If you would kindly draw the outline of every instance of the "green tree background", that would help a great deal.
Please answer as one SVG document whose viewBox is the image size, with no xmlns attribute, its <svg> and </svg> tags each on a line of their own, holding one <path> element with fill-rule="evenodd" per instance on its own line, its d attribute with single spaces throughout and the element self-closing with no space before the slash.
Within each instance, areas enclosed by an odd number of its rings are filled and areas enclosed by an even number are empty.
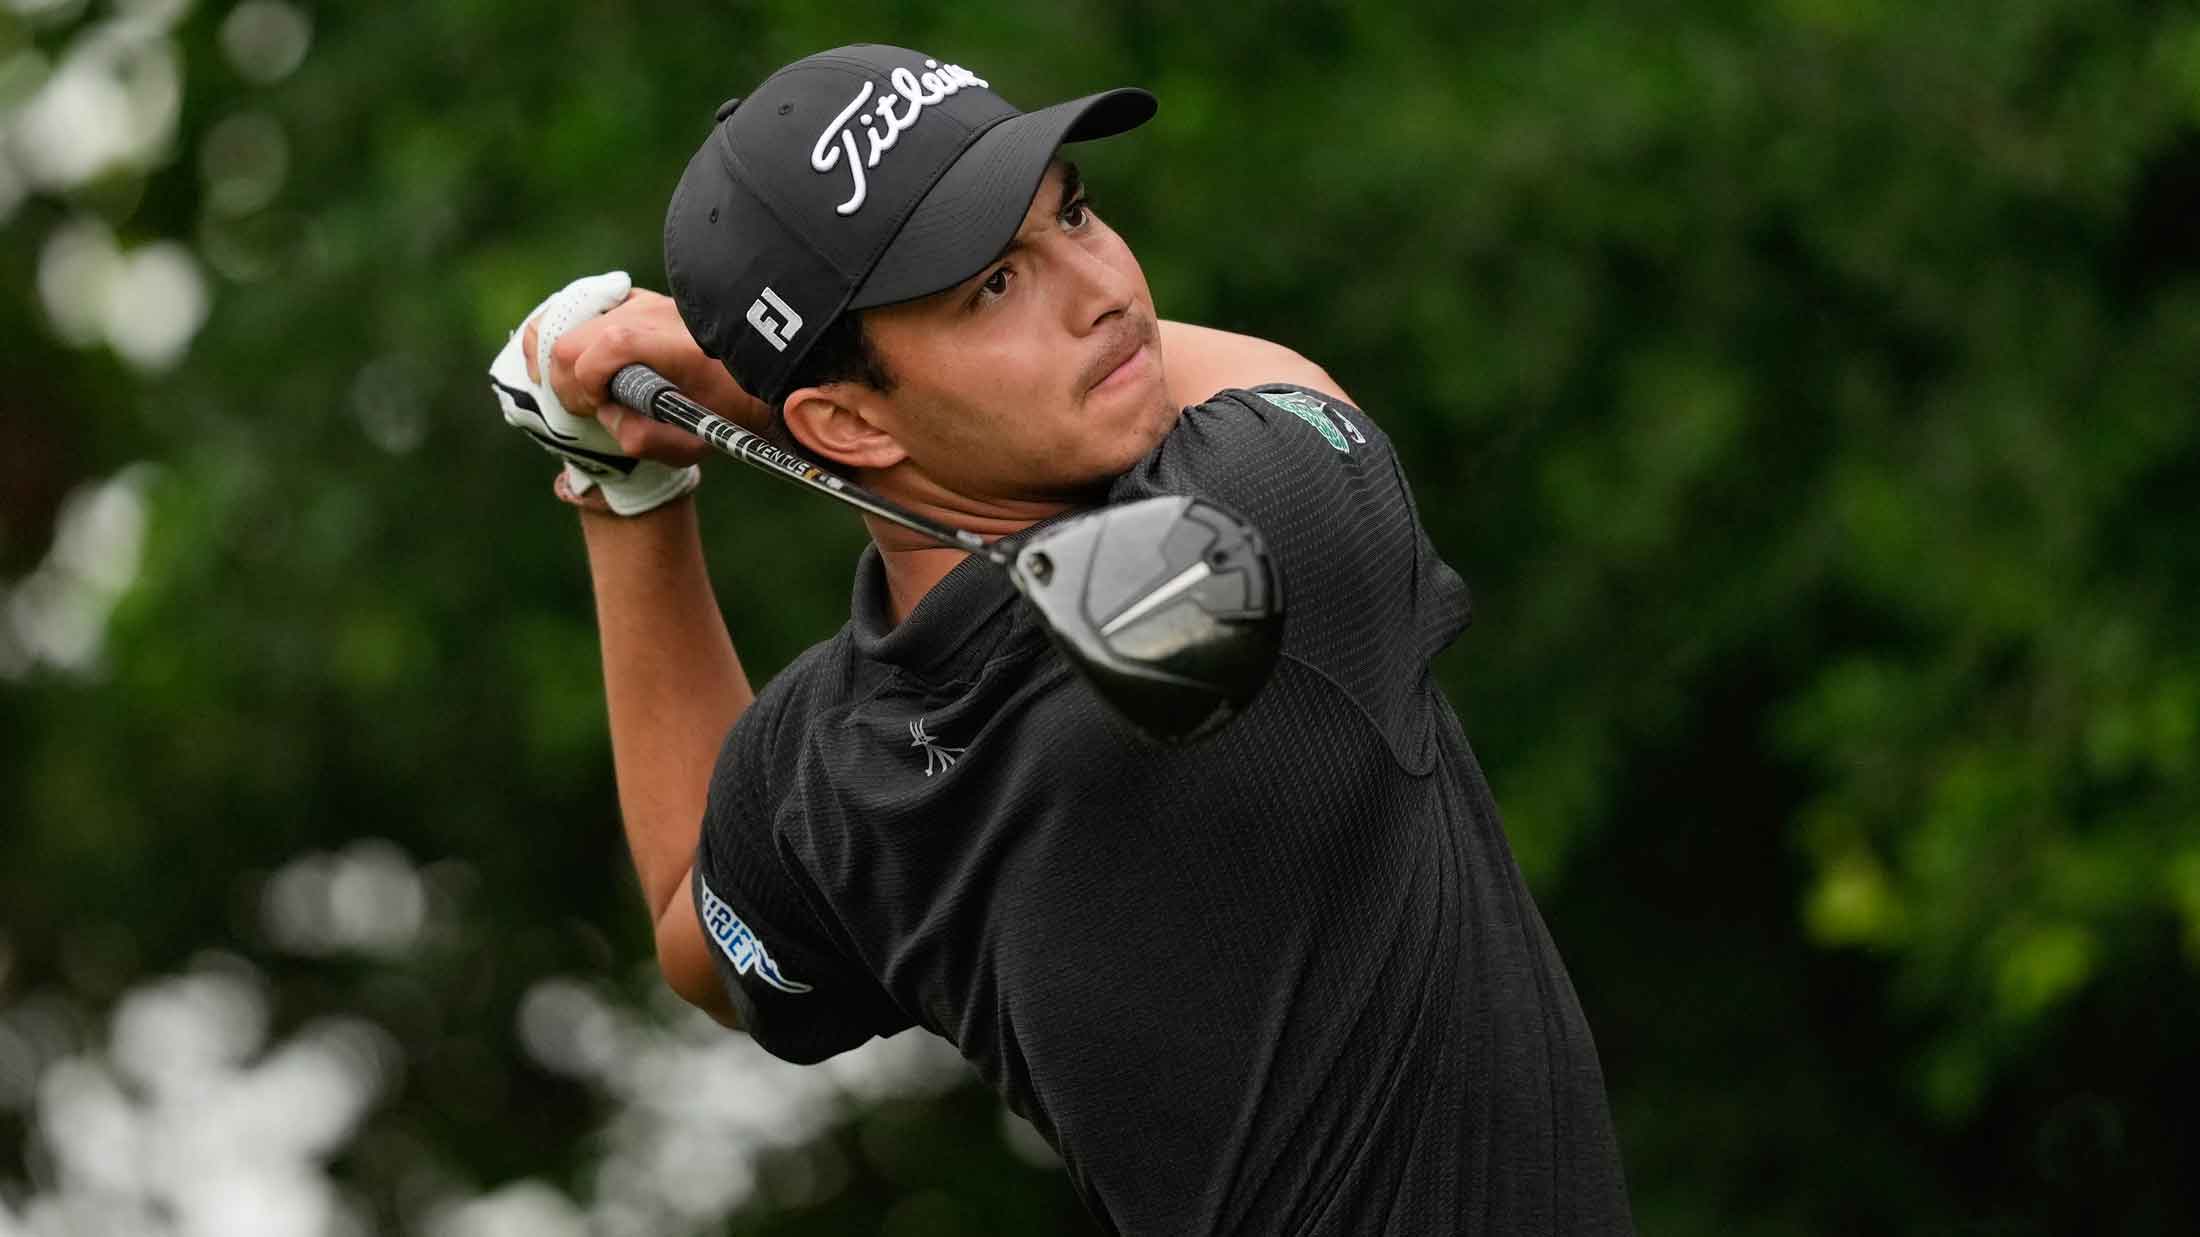
<svg viewBox="0 0 2200 1237">
<path fill-rule="evenodd" d="M 1139 252 L 1164 314 L 1280 339 L 1322 362 L 1397 439 L 1433 539 L 1476 588 L 1477 623 L 1440 664 L 1598 1035 L 1643 1232 L 2188 1233 L 2200 1228 L 2193 1044 L 2200 1041 L 2200 441 L 2200 16 L 2187 6 L 2054 0 L 1621 4 L 732 3 L 9 0 L 0 10 L 0 418 L 0 1232 L 1089 1232 L 1060 1175 L 949 1061 L 839 1075 L 793 1118 L 790 1086 L 712 1036 L 663 1000 L 618 832 L 581 550 L 540 455 L 499 423 L 482 369 L 522 313 L 569 277 L 621 265 L 660 288 L 663 201 L 719 101 L 807 51 L 872 38 L 937 50 L 1027 106 L 1124 82 L 1160 95 L 1158 123 L 1082 154 L 1099 206 Z M 719 466 L 701 496 L 720 597 L 752 673 L 764 677 L 842 622 L 859 525 L 789 488 Z M 289 1170 L 208 1143 L 281 1136 L 298 1150 Z M 695 1132 L 719 1109 L 760 1135 Z"/>
</svg>

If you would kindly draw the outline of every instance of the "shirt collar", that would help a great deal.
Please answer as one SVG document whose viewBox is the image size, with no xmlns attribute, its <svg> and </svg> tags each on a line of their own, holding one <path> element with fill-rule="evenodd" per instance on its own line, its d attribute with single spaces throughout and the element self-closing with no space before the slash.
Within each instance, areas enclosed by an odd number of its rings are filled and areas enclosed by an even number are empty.
<svg viewBox="0 0 2200 1237">
<path fill-rule="evenodd" d="M 926 675 L 953 669 L 963 660 L 990 652 L 991 641 L 982 648 L 973 647 L 973 637 L 1016 598 L 1015 590 L 1004 573 L 973 556 L 966 557 L 935 584 L 899 624 L 891 622 L 891 597 L 879 549 L 875 543 L 864 546 L 857 564 L 852 600 L 851 627 L 857 649 L 864 657 Z"/>
</svg>

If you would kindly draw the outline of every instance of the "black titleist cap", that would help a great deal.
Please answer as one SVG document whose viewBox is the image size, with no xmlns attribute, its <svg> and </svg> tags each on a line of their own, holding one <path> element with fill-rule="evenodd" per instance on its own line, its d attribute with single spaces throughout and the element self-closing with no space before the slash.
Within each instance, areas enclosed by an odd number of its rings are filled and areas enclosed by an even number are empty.
<svg viewBox="0 0 2200 1237">
<path fill-rule="evenodd" d="M 684 172 L 666 213 L 665 258 L 670 291 L 690 332 L 748 391 L 772 405 L 785 398 L 795 370 L 823 329 L 842 313 L 919 298 L 959 283 L 1000 255 L 1017 231 L 1052 154 L 1061 143 L 1117 135 L 1150 119 L 1157 105 L 1145 90 L 1119 88 L 1024 114 L 1000 98 L 975 72 L 903 48 L 862 44 L 813 55 L 778 70 L 749 96 L 720 107 L 715 128 Z"/>
</svg>

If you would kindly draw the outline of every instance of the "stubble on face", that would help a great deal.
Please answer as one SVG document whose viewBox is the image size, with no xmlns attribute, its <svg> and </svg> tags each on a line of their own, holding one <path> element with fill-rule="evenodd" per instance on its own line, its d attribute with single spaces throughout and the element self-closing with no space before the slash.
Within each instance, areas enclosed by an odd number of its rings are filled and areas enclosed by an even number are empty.
<svg viewBox="0 0 2200 1237">
<path fill-rule="evenodd" d="M 978 502 L 1045 503 L 1086 501 L 1157 445 L 1178 416 L 1164 381 L 1157 319 L 1143 272 L 1123 239 L 1085 207 L 1075 167 L 1057 160 L 1040 184 L 1016 237 L 1004 254 L 958 286 L 917 301 L 870 312 L 865 323 L 898 383 L 879 411 L 921 484 Z"/>
</svg>

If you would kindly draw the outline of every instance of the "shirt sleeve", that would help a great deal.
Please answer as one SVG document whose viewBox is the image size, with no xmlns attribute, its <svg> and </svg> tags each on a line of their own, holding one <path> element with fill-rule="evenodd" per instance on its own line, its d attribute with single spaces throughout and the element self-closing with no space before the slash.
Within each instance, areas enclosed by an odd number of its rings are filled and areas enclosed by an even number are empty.
<svg viewBox="0 0 2200 1237">
<path fill-rule="evenodd" d="M 1423 532 L 1405 476 L 1386 435 L 1362 411 L 1331 395 L 1300 386 L 1269 384 L 1225 393 L 1185 410 L 1165 440 L 1113 488 L 1110 501 L 1130 501 L 1159 494 L 1185 494 L 1211 499 L 1257 526 L 1280 573 L 1286 618 L 1283 654 L 1321 672 L 1348 693 L 1387 734 L 1401 755 L 1416 747 L 1428 662 L 1469 624 L 1472 604 L 1465 583 L 1436 553 Z"/>
<path fill-rule="evenodd" d="M 734 725 L 716 763 L 690 890 L 719 975 L 735 1008 L 738 1024 L 772 1055 L 800 1064 L 813 1063 L 913 1025 L 855 954 L 790 849 L 780 841 L 782 771 L 788 744 L 800 748 L 799 727 L 783 717 L 787 693 L 766 689 Z"/>
</svg>

